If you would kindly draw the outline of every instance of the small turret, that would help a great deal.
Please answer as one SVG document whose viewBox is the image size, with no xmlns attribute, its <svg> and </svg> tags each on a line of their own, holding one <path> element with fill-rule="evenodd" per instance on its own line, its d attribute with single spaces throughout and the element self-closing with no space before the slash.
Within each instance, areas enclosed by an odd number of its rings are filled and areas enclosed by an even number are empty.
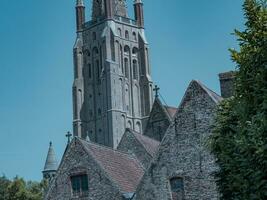
<svg viewBox="0 0 267 200">
<path fill-rule="evenodd" d="M 135 19 L 137 21 L 137 25 L 142 28 L 144 28 L 144 18 L 143 5 L 142 0 L 135 0 L 134 3 Z"/>
<path fill-rule="evenodd" d="M 82 27 L 85 22 L 85 8 L 83 0 L 77 0 L 76 3 L 76 20 L 77 32 L 78 32 L 82 31 Z"/>
<path fill-rule="evenodd" d="M 52 142 L 50 142 L 49 148 L 45 164 L 44 169 L 42 173 L 43 173 L 43 178 L 49 181 L 54 177 L 57 171 L 58 166 L 55 153 L 52 145 Z"/>
</svg>

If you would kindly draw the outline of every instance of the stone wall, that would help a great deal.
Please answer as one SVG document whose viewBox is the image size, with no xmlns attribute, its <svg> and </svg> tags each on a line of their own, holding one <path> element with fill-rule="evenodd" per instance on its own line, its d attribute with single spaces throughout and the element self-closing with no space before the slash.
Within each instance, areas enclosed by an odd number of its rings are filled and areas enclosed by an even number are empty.
<svg viewBox="0 0 267 200">
<path fill-rule="evenodd" d="M 148 154 L 148 153 L 142 145 L 129 130 L 127 130 L 122 138 L 122 139 L 117 148 L 118 150 L 134 154 L 139 161 L 141 162 L 145 169 L 146 168 L 148 167 L 151 160 L 152 160 L 152 156 Z"/>
<path fill-rule="evenodd" d="M 123 199 L 119 191 L 118 187 L 111 182 L 106 176 L 102 169 L 98 167 L 98 165 L 84 150 L 82 146 L 79 142 L 73 141 L 63 157 L 63 159 L 57 173 L 57 175 L 50 187 L 44 200 L 67 200 L 71 199 L 73 200 L 77 199 L 82 200 L 121 200 Z M 85 172 L 88 176 L 89 189 L 87 197 L 82 197 L 76 198 L 72 197 L 72 191 L 71 187 L 70 176 L 80 174 Z"/>
<path fill-rule="evenodd" d="M 218 200 L 218 195 L 215 182 L 211 174 L 217 169 L 214 161 L 214 157 L 210 154 L 206 147 L 206 142 L 208 137 L 211 133 L 211 127 L 213 120 L 214 112 L 216 109 L 216 104 L 206 91 L 194 80 L 190 85 L 179 108 L 177 115 L 176 125 L 174 124 L 169 128 L 161 144 L 158 152 L 144 176 L 137 189 L 135 199 L 138 200 L 171 200 L 172 198 L 170 183 L 170 179 L 176 177 L 182 178 L 184 183 L 184 197 L 179 197 L 179 199 L 194 200 Z"/>
<path fill-rule="evenodd" d="M 150 114 L 144 134 L 145 135 L 158 141 L 161 141 L 163 138 L 165 134 L 165 133 L 169 126 L 171 122 L 171 120 L 167 112 L 158 98 L 156 98 L 153 105 L 152 110 Z"/>
</svg>

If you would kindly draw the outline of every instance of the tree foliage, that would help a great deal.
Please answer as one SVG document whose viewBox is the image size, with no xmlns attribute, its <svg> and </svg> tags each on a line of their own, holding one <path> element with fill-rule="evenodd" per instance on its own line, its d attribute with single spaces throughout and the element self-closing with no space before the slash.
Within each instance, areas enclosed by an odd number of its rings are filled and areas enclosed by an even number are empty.
<svg viewBox="0 0 267 200">
<path fill-rule="evenodd" d="M 24 179 L 17 177 L 12 180 L 7 179 L 5 176 L 1 176 L 3 177 L 0 177 L 0 200 L 41 200 L 43 196 L 43 192 L 46 188 L 46 184 L 43 180 L 41 183 L 29 181 L 27 183 Z"/>
<path fill-rule="evenodd" d="M 237 37 L 240 45 L 240 50 L 231 50 L 232 58 L 237 65 L 237 69 L 235 83 L 235 93 L 234 97 L 224 100 L 219 107 L 214 130 L 211 139 L 211 149 L 217 159 L 216 161 L 220 168 L 216 175 L 218 186 L 222 195 L 220 199 L 225 199 L 230 200 L 234 199 L 251 200 L 267 199 L 267 1 L 245 0 L 243 7 L 244 9 L 246 21 L 246 27 L 245 31 L 234 31 Z"/>
</svg>

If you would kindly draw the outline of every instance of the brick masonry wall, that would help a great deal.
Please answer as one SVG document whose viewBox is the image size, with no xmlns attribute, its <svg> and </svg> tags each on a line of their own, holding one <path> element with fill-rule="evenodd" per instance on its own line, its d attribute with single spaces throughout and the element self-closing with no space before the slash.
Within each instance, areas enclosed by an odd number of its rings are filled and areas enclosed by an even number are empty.
<svg viewBox="0 0 267 200">
<path fill-rule="evenodd" d="M 169 128 L 162 142 L 158 152 L 144 176 L 137 189 L 135 200 L 171 200 L 172 198 L 169 180 L 174 177 L 180 177 L 184 179 L 184 199 L 189 200 L 213 200 L 218 199 L 218 195 L 215 182 L 211 174 L 217 169 L 213 157 L 208 151 L 205 144 L 208 136 L 211 134 L 211 128 L 214 112 L 216 108 L 216 104 L 195 80 L 190 85 L 180 106 L 177 115 L 177 126 L 176 131 L 174 126 Z"/>
</svg>

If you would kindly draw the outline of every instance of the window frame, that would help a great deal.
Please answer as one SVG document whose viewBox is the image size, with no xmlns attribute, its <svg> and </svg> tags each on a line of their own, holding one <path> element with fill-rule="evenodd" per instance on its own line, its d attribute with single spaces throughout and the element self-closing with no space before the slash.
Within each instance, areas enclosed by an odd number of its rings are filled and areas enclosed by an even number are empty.
<svg viewBox="0 0 267 200">
<path fill-rule="evenodd" d="M 86 173 L 83 173 L 79 174 L 75 174 L 71 175 L 69 179 L 70 179 L 70 184 L 72 197 L 87 197 L 89 194 L 89 179 L 87 174 Z M 74 182 L 76 178 L 77 189 L 75 191 L 73 184 Z M 86 182 L 83 182 L 84 181 Z"/>
</svg>

